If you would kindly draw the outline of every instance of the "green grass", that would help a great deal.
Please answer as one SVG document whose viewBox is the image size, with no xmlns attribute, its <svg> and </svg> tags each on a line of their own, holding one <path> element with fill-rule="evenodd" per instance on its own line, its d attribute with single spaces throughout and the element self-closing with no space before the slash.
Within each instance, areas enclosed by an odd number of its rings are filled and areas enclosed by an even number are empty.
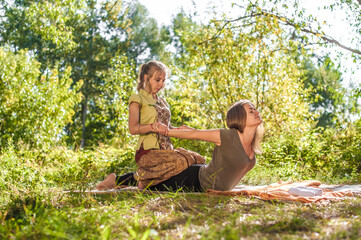
<svg viewBox="0 0 361 240">
<path fill-rule="evenodd" d="M 325 205 L 317 205 L 264 201 L 252 198 L 215 196 L 200 194 L 167 193 L 167 194 L 129 193 L 94 195 L 84 192 L 85 189 L 90 189 L 110 172 L 124 173 L 134 169 L 132 151 L 107 148 L 75 152 L 60 148 L 44 151 L 35 150 L 29 151 L 18 151 L 11 148 L 2 151 L 0 158 L 0 239 L 361 239 L 361 196 Z M 312 173 L 309 169 L 296 166 L 291 162 L 275 166 L 259 163 L 244 180 L 241 184 L 266 184 L 281 180 L 287 181 L 315 178 L 331 183 L 352 182 L 352 179 L 334 178 L 324 173 Z M 64 193 L 64 190 L 77 190 L 80 192 Z"/>
<path fill-rule="evenodd" d="M 2 239 L 45 239 L 49 238 L 58 239 L 222 239 L 292 239 L 317 237 L 324 239 L 359 239 L 361 235 L 360 227 L 361 205 L 360 197 L 330 204 L 326 206 L 273 202 L 269 202 L 243 197 L 233 197 L 211 196 L 204 194 L 146 194 L 124 193 L 116 195 L 91 195 L 83 193 L 75 194 L 66 194 L 56 193 L 46 201 L 41 198 L 31 197 L 19 200 L 7 206 L 7 211 L 1 216 L 0 235 Z"/>
</svg>

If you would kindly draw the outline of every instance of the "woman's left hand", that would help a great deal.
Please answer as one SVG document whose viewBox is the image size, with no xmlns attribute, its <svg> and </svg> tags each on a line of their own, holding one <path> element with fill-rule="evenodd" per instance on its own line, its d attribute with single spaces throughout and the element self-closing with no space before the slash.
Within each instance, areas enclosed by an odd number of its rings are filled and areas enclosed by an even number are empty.
<svg viewBox="0 0 361 240">
<path fill-rule="evenodd" d="M 157 123 L 153 123 L 152 127 L 153 126 L 152 132 L 153 131 L 162 135 L 168 136 L 168 131 L 169 131 L 168 127 L 160 122 L 155 122 Z"/>
</svg>

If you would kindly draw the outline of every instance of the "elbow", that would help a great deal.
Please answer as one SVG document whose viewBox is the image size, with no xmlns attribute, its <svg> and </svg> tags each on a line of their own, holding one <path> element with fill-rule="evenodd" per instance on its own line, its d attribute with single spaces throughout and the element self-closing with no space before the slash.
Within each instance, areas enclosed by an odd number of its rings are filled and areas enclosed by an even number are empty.
<svg viewBox="0 0 361 240">
<path fill-rule="evenodd" d="M 134 128 L 129 128 L 129 131 L 131 135 L 136 135 L 137 134 Z"/>
</svg>

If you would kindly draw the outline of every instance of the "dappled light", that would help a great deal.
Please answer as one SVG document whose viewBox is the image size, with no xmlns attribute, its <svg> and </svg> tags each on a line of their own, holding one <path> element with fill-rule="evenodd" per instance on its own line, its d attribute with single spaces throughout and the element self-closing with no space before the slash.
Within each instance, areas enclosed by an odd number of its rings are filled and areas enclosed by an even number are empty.
<svg viewBox="0 0 361 240">
<path fill-rule="evenodd" d="M 361 181 L 361 80 L 360 76 L 361 1 L 316 1 L 326 16 L 319 17 L 304 1 L 254 1 L 222 2 L 222 7 L 210 0 L 206 17 L 201 9 L 180 9 L 165 26 L 152 17 L 141 1 L 92 0 L 40 1 L 24 0 L 20 1 L 0 0 L 0 239 L 321 239 L 361 239 L 361 194 L 358 187 Z M 249 195 L 217 195 L 205 192 L 187 192 L 182 189 L 174 192 L 138 191 L 137 185 L 101 191 L 94 189 L 110 172 L 119 175 L 136 171 L 141 161 L 135 160 L 137 137 L 132 135 L 152 136 L 159 145 L 145 150 L 160 150 L 161 134 L 154 129 L 160 118 L 157 111 L 154 122 L 141 123 L 139 110 L 135 127 L 130 124 L 129 98 L 137 92 L 137 79 L 141 64 L 158 59 L 170 69 L 161 80 L 147 76 L 144 86 L 152 81 L 164 81 L 156 93 L 146 91 L 157 104 L 162 97 L 171 114 L 170 124 L 164 127 L 165 138 L 172 129 L 226 129 L 226 115 L 230 106 L 241 99 L 249 99 L 254 105 L 256 127 L 263 122 L 265 133 L 261 147 L 263 154 L 257 154 L 254 168 L 247 173 L 238 186 L 260 187 L 281 181 L 294 182 L 309 180 L 320 181 L 326 188 L 348 186 L 354 194 L 320 204 L 259 198 Z M 207 164 L 213 159 L 213 148 L 224 141 L 218 135 L 210 142 L 172 138 L 168 146 L 180 147 L 200 154 Z M 332 36 L 332 19 L 336 17 L 348 26 L 343 36 Z M 159 158 L 152 158 L 162 166 L 174 164 L 174 160 L 159 162 Z M 144 104 L 153 111 L 156 104 Z M 245 132 L 233 130 L 238 137 Z M 157 6 L 158 1 L 147 2 Z M 162 168 L 167 173 L 171 167 Z M 161 181 L 155 177 L 150 182 Z"/>
</svg>

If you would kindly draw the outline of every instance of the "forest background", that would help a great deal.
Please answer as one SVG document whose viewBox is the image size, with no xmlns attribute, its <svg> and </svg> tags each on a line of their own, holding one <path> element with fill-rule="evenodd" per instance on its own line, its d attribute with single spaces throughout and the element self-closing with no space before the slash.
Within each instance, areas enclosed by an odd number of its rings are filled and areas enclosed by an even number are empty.
<svg viewBox="0 0 361 240">
<path fill-rule="evenodd" d="M 128 2 L 114 1 L 1 1 L 0 47 L 1 75 L 0 119 L 0 145 L 3 155 L 9 149 L 47 152 L 60 146 L 76 152 L 111 147 L 125 151 L 124 158 L 131 158 L 136 138 L 129 135 L 127 117 L 128 98 L 135 90 L 137 70 L 140 64 L 150 59 L 158 59 L 167 64 L 172 70 L 164 95 L 170 104 L 172 113 L 172 125 L 177 126 L 184 124 L 197 128 L 224 128 L 225 112 L 232 103 L 243 98 L 250 99 L 262 113 L 266 130 L 264 152 L 259 161 L 271 164 L 290 164 L 310 170 L 315 174 L 327 175 L 348 181 L 359 180 L 357 172 L 361 171 L 360 128 L 360 82 L 356 81 L 349 87 L 342 86 L 343 74 L 340 70 L 340 64 L 331 59 L 327 51 L 322 55 L 316 55 L 312 50 L 313 45 L 339 47 L 338 55 L 352 58 L 356 64 L 360 59 L 360 6 L 358 2 L 344 1 L 324 6 L 332 15 L 336 11 L 345 11 L 350 28 L 354 33 L 353 46 L 347 46 L 324 33 L 322 28 L 327 22 L 318 23 L 314 17 L 303 15 L 302 4 L 294 3 L 252 1 L 232 5 L 239 10 L 239 17 L 233 19 L 224 14 L 222 19 L 213 18 L 205 24 L 192 21 L 192 15 L 182 11 L 173 18 L 171 26 L 158 26 L 155 19 L 149 18 L 147 9 L 135 1 Z M 210 158 L 212 145 L 200 142 L 175 140 L 175 146 L 183 146 L 201 153 Z"/>
<path fill-rule="evenodd" d="M 359 183 L 361 167 L 361 85 L 360 76 L 355 76 L 348 86 L 343 84 L 344 76 L 353 75 L 340 67 L 340 59 L 350 59 L 359 67 L 361 59 L 361 2 L 354 0 L 343 0 L 325 3 L 324 9 L 330 16 L 342 12 L 353 36 L 347 43 L 325 34 L 324 29 L 329 23 L 307 14 L 301 1 L 239 1 L 232 5 L 238 15 L 220 14 L 216 7 L 205 22 L 196 21 L 197 15 L 182 10 L 174 16 L 170 25 L 158 25 L 155 19 L 149 17 L 147 9 L 137 1 L 95 0 L 38 1 L 20 0 L 11 1 L 0 0 L 0 207 L 1 235 L 14 236 L 32 224 L 33 215 L 29 214 L 29 206 L 47 208 L 43 203 L 49 200 L 49 209 L 58 209 L 54 195 L 63 196 L 60 191 L 92 188 L 110 172 L 119 174 L 135 170 L 134 149 L 137 138 L 128 133 L 128 98 L 135 90 L 137 72 L 140 64 L 155 58 L 168 65 L 172 72 L 162 94 L 171 106 L 173 126 L 188 125 L 200 129 L 225 127 L 225 114 L 228 107 L 239 99 L 250 99 L 261 112 L 266 131 L 263 144 L 263 154 L 257 157 L 258 164 L 242 182 L 246 184 L 266 184 L 281 180 L 317 179 L 325 183 Z M 210 161 L 213 145 L 205 142 L 173 139 L 174 144 L 200 153 Z M 325 49 L 315 53 L 315 47 Z M 29 229 L 28 236 L 35 233 Z"/>
<path fill-rule="evenodd" d="M 135 89 L 138 66 L 150 59 L 159 59 L 170 67 L 171 73 L 164 95 L 171 106 L 173 127 L 186 124 L 196 128 L 224 128 L 225 112 L 232 103 L 243 98 L 251 100 L 262 113 L 266 130 L 264 145 L 264 154 L 259 161 L 271 164 L 294 164 L 301 168 L 343 179 L 356 180 L 361 169 L 360 130 L 360 81 L 356 79 L 347 87 L 342 84 L 344 72 L 340 71 L 340 64 L 325 51 L 315 54 L 313 46 L 332 47 L 332 54 L 351 59 L 357 64 L 360 59 L 360 4 L 355 1 L 342 1 L 323 6 L 331 15 L 343 10 L 349 25 L 349 32 L 354 33 L 350 46 L 324 34 L 323 28 L 328 22 L 319 22 L 311 15 L 304 15 L 305 8 L 296 1 L 292 4 L 276 1 L 271 2 L 251 1 L 232 5 L 240 15 L 235 19 L 223 14 L 223 18 L 212 18 L 204 24 L 191 20 L 196 16 L 182 11 L 175 15 L 170 26 L 158 26 L 156 19 L 149 18 L 147 9 L 136 1 L 1 1 L 0 45 L 1 78 L 0 117 L 0 146 L 3 153 L 12 148 L 32 151 L 36 149 L 43 152 L 62 146 L 75 152 L 107 147 L 112 147 L 126 152 L 125 158 L 131 158 L 136 138 L 129 135 L 127 119 L 128 99 Z M 175 140 L 175 146 L 183 146 L 201 153 L 210 158 L 212 145 L 200 142 Z"/>
</svg>

